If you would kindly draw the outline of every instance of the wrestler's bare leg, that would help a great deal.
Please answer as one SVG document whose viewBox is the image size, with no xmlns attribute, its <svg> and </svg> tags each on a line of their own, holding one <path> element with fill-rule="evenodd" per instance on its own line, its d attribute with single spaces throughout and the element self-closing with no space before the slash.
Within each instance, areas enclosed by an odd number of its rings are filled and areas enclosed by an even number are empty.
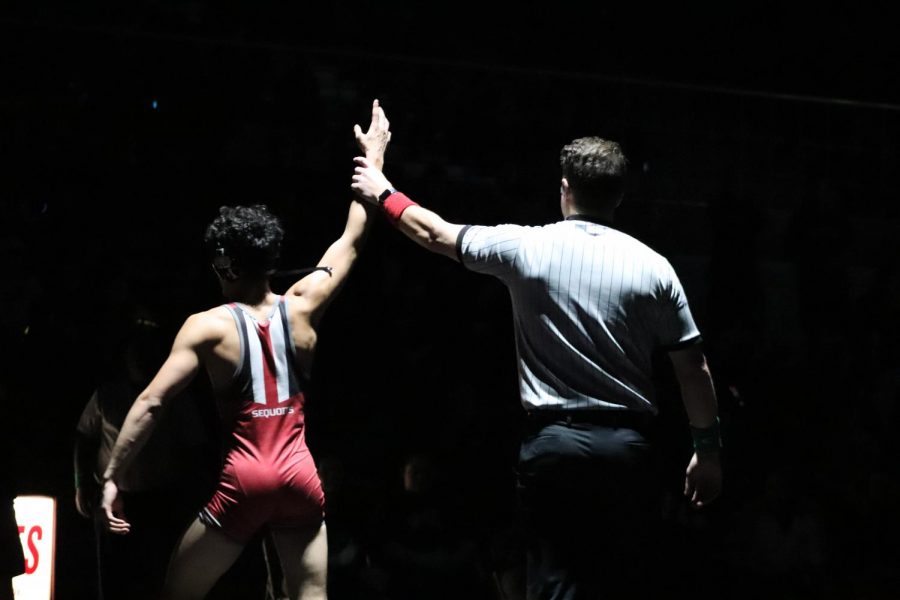
<svg viewBox="0 0 900 600">
<path fill-rule="evenodd" d="M 273 529 L 272 534 L 281 562 L 290 600 L 326 600 L 327 560 L 327 543 L 326 528 L 323 522 L 319 527 L 311 529 Z"/>
<path fill-rule="evenodd" d="M 167 572 L 163 593 L 164 600 L 191 600 L 204 598 L 216 582 L 235 561 L 242 552 L 244 545 L 228 537 L 219 530 L 208 527 L 197 518 L 186 531 L 174 553 Z"/>
</svg>

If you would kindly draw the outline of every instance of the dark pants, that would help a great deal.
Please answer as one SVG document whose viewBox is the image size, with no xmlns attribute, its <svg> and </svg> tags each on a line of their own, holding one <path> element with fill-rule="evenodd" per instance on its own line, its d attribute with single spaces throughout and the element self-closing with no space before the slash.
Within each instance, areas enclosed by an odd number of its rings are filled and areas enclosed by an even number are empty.
<svg viewBox="0 0 900 600">
<path fill-rule="evenodd" d="M 132 530 L 126 535 L 117 535 L 106 532 L 99 510 L 95 520 L 100 597 L 104 600 L 126 599 L 130 600 L 155 599 L 159 597 L 170 557 L 178 541 L 195 515 L 197 506 L 185 501 L 184 494 L 174 489 L 163 492 L 123 492 L 124 510 L 127 518 L 132 524 Z"/>
<path fill-rule="evenodd" d="M 659 515 L 660 485 L 648 431 L 575 422 L 542 424 L 533 427 L 521 445 L 518 469 L 518 490 L 525 523 L 527 543 L 526 587 L 528 600 L 567 600 L 650 597 L 656 561 L 653 537 Z"/>
</svg>

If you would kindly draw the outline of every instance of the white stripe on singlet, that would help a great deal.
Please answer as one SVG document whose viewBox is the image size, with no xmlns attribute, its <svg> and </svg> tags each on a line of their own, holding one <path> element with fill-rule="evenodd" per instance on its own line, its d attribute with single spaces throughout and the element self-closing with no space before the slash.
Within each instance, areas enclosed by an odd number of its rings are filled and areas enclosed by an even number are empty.
<svg viewBox="0 0 900 600">
<path fill-rule="evenodd" d="M 248 355 L 251 372 L 251 384 L 253 392 L 254 403 L 266 405 L 266 400 L 264 370 L 263 361 L 264 360 L 261 342 L 256 326 L 256 322 L 249 315 L 245 314 L 243 316 L 247 325 L 248 336 Z"/>
<path fill-rule="evenodd" d="M 277 391 L 277 398 L 279 403 L 286 401 L 290 398 L 290 388 L 288 354 L 281 311 L 276 308 L 273 315 L 269 321 L 269 330 L 275 364 Z M 279 297 L 279 302 L 284 301 Z"/>
<path fill-rule="evenodd" d="M 290 354 L 288 344 L 294 341 L 285 339 L 285 327 L 280 307 L 280 303 L 284 302 L 284 297 L 279 297 L 269 316 L 267 323 L 274 361 L 277 396 L 278 403 L 287 401 L 291 397 L 290 376 Z M 264 366 L 265 357 L 262 346 L 263 341 L 258 327 L 259 323 L 248 310 L 240 304 L 235 304 L 238 308 L 237 314 L 243 319 L 247 333 L 247 359 L 250 366 L 250 377 L 254 403 L 266 405 L 265 371 Z"/>
</svg>

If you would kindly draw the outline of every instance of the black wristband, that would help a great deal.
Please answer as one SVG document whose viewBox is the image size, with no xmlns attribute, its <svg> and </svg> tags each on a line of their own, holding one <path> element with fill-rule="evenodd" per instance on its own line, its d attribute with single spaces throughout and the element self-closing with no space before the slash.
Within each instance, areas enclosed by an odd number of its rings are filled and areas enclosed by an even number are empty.
<svg viewBox="0 0 900 600">
<path fill-rule="evenodd" d="M 719 420 L 717 416 L 715 420 L 711 426 L 704 428 L 696 428 L 691 425 L 691 432 L 695 451 L 699 454 L 706 454 L 718 452 L 722 446 Z"/>
<path fill-rule="evenodd" d="M 391 187 L 386 188 L 378 197 L 378 204 L 383 205 L 387 198 L 391 195 L 397 192 L 397 190 Z"/>
</svg>

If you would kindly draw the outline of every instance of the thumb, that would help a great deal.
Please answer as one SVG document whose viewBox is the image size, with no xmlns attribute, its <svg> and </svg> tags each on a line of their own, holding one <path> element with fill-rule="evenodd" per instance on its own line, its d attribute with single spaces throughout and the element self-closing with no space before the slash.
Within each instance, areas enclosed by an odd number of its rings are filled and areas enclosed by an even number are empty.
<svg viewBox="0 0 900 600">
<path fill-rule="evenodd" d="M 362 130 L 359 124 L 355 124 L 353 130 L 356 137 L 358 138 L 362 136 Z"/>
</svg>

